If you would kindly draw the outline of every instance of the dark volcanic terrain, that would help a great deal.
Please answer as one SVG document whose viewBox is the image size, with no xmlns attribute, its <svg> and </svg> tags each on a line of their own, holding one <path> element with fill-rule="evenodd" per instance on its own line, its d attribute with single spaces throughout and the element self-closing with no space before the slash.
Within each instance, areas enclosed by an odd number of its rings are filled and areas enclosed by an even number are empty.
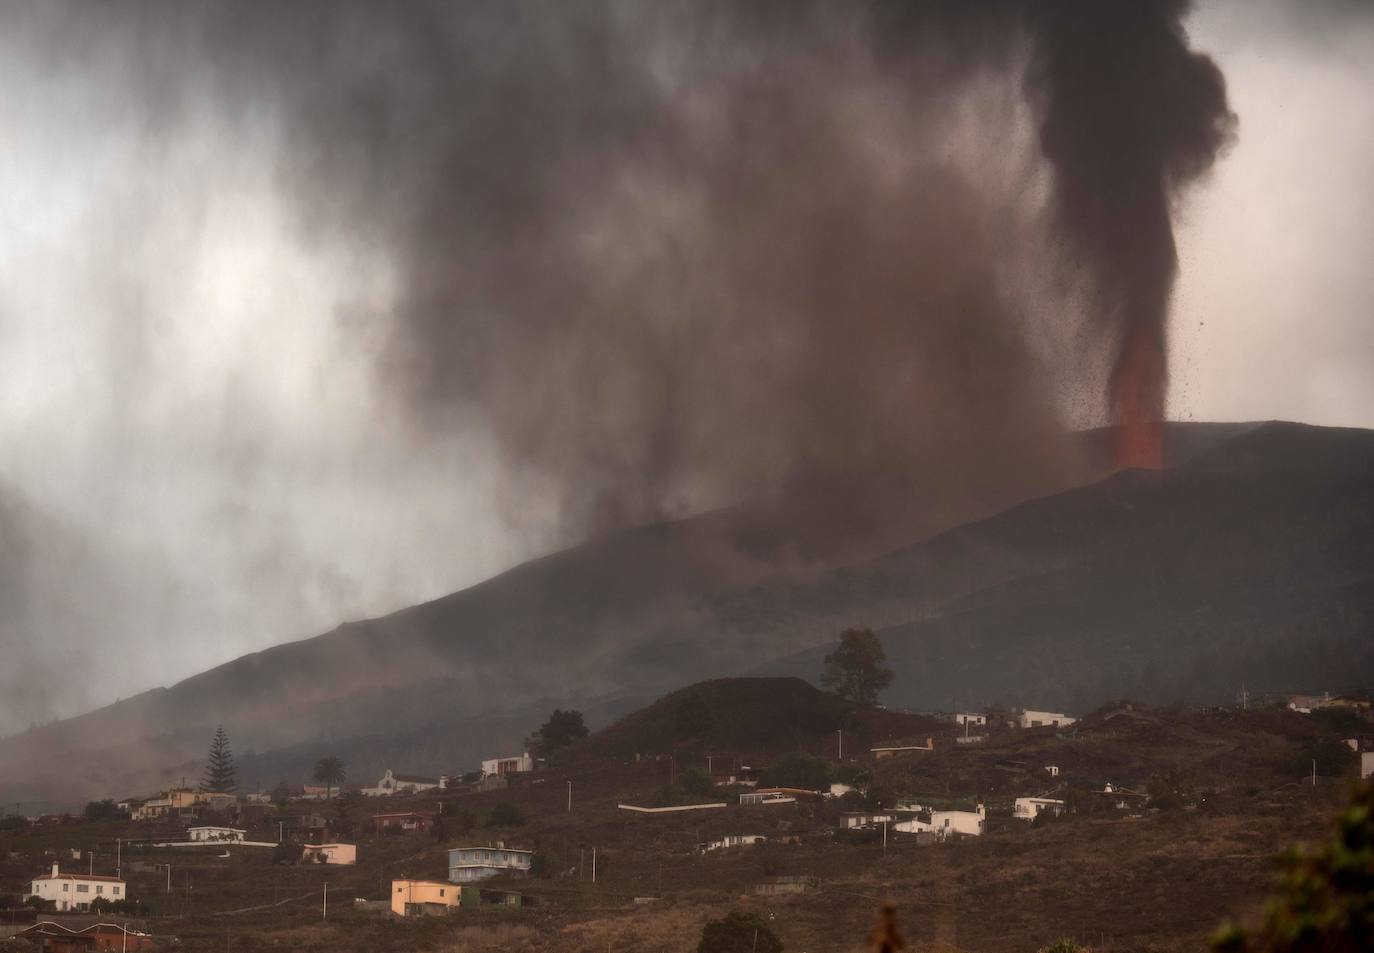
<svg viewBox="0 0 1374 953">
<path fill-rule="evenodd" d="M 298 778 L 323 753 L 343 756 L 353 777 L 368 777 L 381 768 L 454 773 L 514 746 L 555 706 L 582 708 L 597 725 L 664 691 L 703 678 L 749 671 L 814 676 L 826 644 L 845 626 L 880 628 L 898 677 L 885 700 L 921 709 L 990 702 L 1080 710 L 1126 695 L 1150 702 L 1229 700 L 1239 688 L 1345 690 L 1374 682 L 1374 432 L 1271 423 L 1263 425 L 1172 425 L 1168 437 L 1174 465 L 1163 471 L 1125 471 L 950 528 L 932 513 L 928 526 L 906 529 L 914 543 L 879 553 L 852 537 L 827 545 L 809 537 L 800 508 L 725 511 L 623 532 L 527 564 L 449 597 L 236 660 L 174 686 L 0 741 L 0 800 L 52 804 L 149 789 L 197 773 L 213 727 L 222 721 L 236 745 L 245 782 L 269 785 L 280 777 Z M 1087 451 L 1107 441 L 1101 432 L 1083 436 Z"/>
</svg>

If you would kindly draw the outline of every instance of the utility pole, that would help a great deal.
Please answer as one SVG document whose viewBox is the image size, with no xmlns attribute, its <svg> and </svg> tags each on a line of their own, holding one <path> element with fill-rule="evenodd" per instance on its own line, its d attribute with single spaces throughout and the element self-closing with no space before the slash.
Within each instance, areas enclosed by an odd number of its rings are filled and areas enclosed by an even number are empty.
<svg viewBox="0 0 1374 953">
<path fill-rule="evenodd" d="M 567 811 L 570 813 L 572 809 L 572 780 L 567 780 Z"/>
<path fill-rule="evenodd" d="M 1316 760 L 1315 757 L 1312 761 L 1312 786 L 1315 787 L 1317 774 L 1316 767 Z"/>
<path fill-rule="evenodd" d="M 838 741 L 838 753 L 837 760 L 843 760 L 843 743 L 842 728 L 837 729 Z"/>
<path fill-rule="evenodd" d="M 323 904 L 322 919 L 327 919 L 327 880 L 323 884 Z"/>
<path fill-rule="evenodd" d="M 117 848 L 116 877 L 122 876 L 122 859 L 121 840 L 118 836 L 116 840 Z"/>
<path fill-rule="evenodd" d="M 593 846 L 592 853 L 592 882 L 596 883 L 596 870 L 597 848 Z"/>
</svg>

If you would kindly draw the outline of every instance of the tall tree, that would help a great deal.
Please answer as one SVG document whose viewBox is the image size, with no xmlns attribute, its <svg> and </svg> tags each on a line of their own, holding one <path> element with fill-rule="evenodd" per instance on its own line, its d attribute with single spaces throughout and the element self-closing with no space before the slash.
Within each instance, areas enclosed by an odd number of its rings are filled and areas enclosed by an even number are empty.
<svg viewBox="0 0 1374 953">
<path fill-rule="evenodd" d="M 228 739 L 221 724 L 213 737 L 200 787 L 201 791 L 212 793 L 236 793 L 238 789 L 237 773 Z"/>
<path fill-rule="evenodd" d="M 332 796 L 332 789 L 346 779 L 345 769 L 340 759 L 334 756 L 327 756 L 317 760 L 312 776 L 313 780 L 326 786 L 326 799 Z"/>
<path fill-rule="evenodd" d="M 340 796 L 335 800 L 331 825 L 332 832 L 338 835 L 351 836 L 356 830 L 361 809 L 358 794 L 346 790 L 341 792 Z"/>
<path fill-rule="evenodd" d="M 546 756 L 570 745 L 576 740 L 586 737 L 589 733 L 584 723 L 583 715 L 580 711 L 555 709 L 548 719 L 528 741 L 530 747 L 542 755 Z"/>
<path fill-rule="evenodd" d="M 841 633 L 839 643 L 835 650 L 824 657 L 825 668 L 821 678 L 822 684 L 840 697 L 859 704 L 870 705 L 876 703 L 879 693 L 891 684 L 895 674 L 886 665 L 885 651 L 880 640 L 870 629 L 848 629 Z"/>
</svg>

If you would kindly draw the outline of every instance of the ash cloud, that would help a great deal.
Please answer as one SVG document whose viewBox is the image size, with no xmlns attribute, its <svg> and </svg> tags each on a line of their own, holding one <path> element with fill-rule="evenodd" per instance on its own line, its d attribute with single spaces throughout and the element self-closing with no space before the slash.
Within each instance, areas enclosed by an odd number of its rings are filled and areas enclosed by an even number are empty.
<svg viewBox="0 0 1374 953">
<path fill-rule="evenodd" d="M 617 527 L 760 498 L 783 498 L 783 523 L 884 530 L 898 540 L 1060 486 L 1084 474 L 1062 439 L 1066 424 L 1100 423 L 1112 413 L 1101 395 L 1134 328 L 1160 333 L 1174 269 L 1169 204 L 1216 153 L 1226 100 L 1214 66 L 1187 50 L 1179 4 L 721 2 L 300 2 L 12 5 L 4 9 L 11 39 L 58 106 L 37 120 L 89 129 L 81 171 L 115 199 L 69 228 L 89 245 L 67 272 L 44 276 L 105 318 L 93 365 L 109 378 L 73 392 L 100 410 L 70 428 L 67 503 L 98 485 L 97 501 L 70 505 L 102 535 L 181 540 L 148 558 L 171 564 L 164 605 L 151 612 L 126 577 L 110 584 L 150 645 L 219 642 L 254 648 L 350 613 L 375 613 L 443 591 L 443 570 L 477 547 L 521 556 Z M 260 201 L 291 240 L 270 252 L 325 264 L 236 263 L 259 244 L 243 218 Z M 50 479 L 41 439 L 6 475 L 31 492 Z M 463 518 L 494 499 L 519 546 Z M 196 309 L 267 315 L 236 338 Z M 224 257 L 228 278 L 207 283 L 219 301 L 186 293 Z M 204 386 L 223 350 L 242 350 L 215 392 Z M 342 561 L 357 514 L 370 515 L 361 550 Z M 64 196 L 43 196 L 34 218 L 64 215 Z M 214 624 L 196 623 L 196 601 L 214 593 Z M 294 333 L 319 311 L 329 326 Z M 256 287 L 288 274 L 291 289 Z M 35 390 L 65 369 L 42 368 Z"/>
<path fill-rule="evenodd" d="M 285 95 L 292 147 L 284 176 L 312 232 L 355 238 L 397 262 L 401 287 L 379 363 L 381 384 L 407 404 L 419 429 L 487 427 L 510 465 L 548 480 L 575 532 L 616 527 L 795 486 L 833 500 L 852 482 L 885 513 L 1011 500 L 1065 479 L 1058 391 L 1094 390 L 1097 363 L 1110 366 L 1101 416 L 1126 424 L 1158 422 L 1164 410 L 1167 305 L 1177 265 L 1170 210 L 1181 188 L 1206 170 L 1231 133 L 1223 80 L 1212 61 L 1190 50 L 1180 21 L 1188 4 L 1167 0 L 1135 4 L 905 4 L 737 3 L 419 5 L 400 17 L 372 6 L 302 5 L 211 20 L 210 35 L 234 93 L 248 103 Z M 1049 214 L 1030 224 L 1023 218 L 1035 192 L 987 186 L 996 171 L 948 150 L 958 107 L 992 88 L 999 101 L 975 130 L 976 152 L 1011 145 L 1028 96 L 1052 179 Z M 1006 262 L 1048 228 L 1088 295 L 1061 303 L 1067 318 L 1029 315 L 1039 288 L 1019 283 Z M 1046 361 L 1040 341 L 1080 322 L 1086 330 L 1070 360 Z"/>
<path fill-rule="evenodd" d="M 1163 464 L 1158 432 L 1144 437 L 1138 431 L 1163 420 L 1168 381 L 1166 336 L 1169 302 L 1178 268 L 1172 214 L 1181 191 L 1207 171 L 1234 134 L 1236 118 L 1228 107 L 1224 78 L 1213 60 L 1189 49 L 1181 21 L 1190 4 L 1183 0 L 1134 4 L 1054 3 L 1033 7 L 1037 44 L 1029 79 L 1043 115 L 1041 138 L 1044 154 L 1054 170 L 1054 218 L 1067 250 L 1086 272 L 1093 316 L 1115 337 L 1115 353 L 1107 397 L 1126 444 L 1117 448 L 1120 463 Z"/>
</svg>

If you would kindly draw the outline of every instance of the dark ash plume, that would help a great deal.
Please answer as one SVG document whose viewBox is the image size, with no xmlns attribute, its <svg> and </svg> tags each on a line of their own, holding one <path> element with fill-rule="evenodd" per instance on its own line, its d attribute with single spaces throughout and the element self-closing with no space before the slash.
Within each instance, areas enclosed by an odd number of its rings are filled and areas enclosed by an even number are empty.
<svg viewBox="0 0 1374 953">
<path fill-rule="evenodd" d="M 1182 189 L 1208 170 L 1234 133 L 1235 117 L 1228 107 L 1224 78 L 1212 60 L 1189 49 L 1181 19 L 1191 5 L 1185 0 L 1117 3 L 1067 0 L 1030 6 L 1037 44 L 1029 81 L 1043 117 L 1041 138 L 1044 154 L 1054 169 L 1054 216 L 1069 253 L 1081 263 L 1089 283 L 1092 314 L 1115 338 L 1116 354 L 1108 386 L 1109 408 L 1118 430 L 1117 462 L 1122 465 L 1161 467 L 1163 460 L 1161 431 L 1168 380 L 1166 335 L 1169 301 L 1178 266 L 1172 223 L 1173 206 Z"/>
<path fill-rule="evenodd" d="M 376 349 L 379 385 L 409 408 L 417 432 L 487 434 L 517 479 L 515 495 L 552 491 L 577 533 L 788 490 L 810 514 L 869 510 L 885 523 L 915 512 L 957 518 L 1064 483 L 1063 394 L 1094 389 L 1094 348 L 1047 359 L 1055 340 L 1085 340 L 1050 325 L 1088 323 L 1115 349 L 1110 415 L 1128 424 L 1159 419 L 1164 400 L 1164 321 L 1175 267 L 1170 199 L 1209 165 L 1229 130 L 1223 83 L 1212 62 L 1188 50 L 1176 0 L 1121 3 L 725 2 L 310 2 L 140 6 L 138 88 L 157 109 L 149 125 L 172 130 L 201 106 L 176 83 L 180 71 L 212 70 L 210 101 L 225 123 L 281 125 L 281 197 L 298 209 L 303 237 L 356 250 L 359 262 L 394 274 L 392 305 L 348 316 L 364 346 Z M 1035 137 L 1023 135 L 1027 90 L 1042 119 L 1039 145 L 1053 172 L 1053 229 L 1092 289 L 1087 317 L 1023 280 L 1047 227 L 1034 213 Z"/>
</svg>

